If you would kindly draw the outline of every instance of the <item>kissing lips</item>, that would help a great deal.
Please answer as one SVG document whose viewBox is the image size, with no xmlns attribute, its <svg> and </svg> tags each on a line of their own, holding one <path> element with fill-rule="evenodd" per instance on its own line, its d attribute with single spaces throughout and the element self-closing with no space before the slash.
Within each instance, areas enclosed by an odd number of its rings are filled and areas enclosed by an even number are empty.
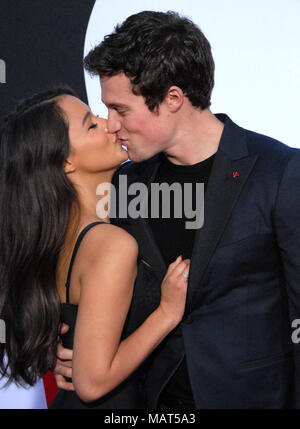
<svg viewBox="0 0 300 429">
<path fill-rule="evenodd" d="M 126 147 L 127 150 L 128 140 L 124 139 L 118 137 L 117 139 L 117 143 L 121 145 Z"/>
</svg>

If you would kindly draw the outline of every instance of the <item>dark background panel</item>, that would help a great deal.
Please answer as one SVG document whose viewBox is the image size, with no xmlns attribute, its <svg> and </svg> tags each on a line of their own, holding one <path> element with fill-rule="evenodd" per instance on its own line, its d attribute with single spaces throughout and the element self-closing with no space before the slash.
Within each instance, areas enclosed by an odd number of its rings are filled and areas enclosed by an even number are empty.
<svg viewBox="0 0 300 429">
<path fill-rule="evenodd" d="M 82 63 L 85 35 L 90 15 L 96 0 L 0 0 L 0 58 L 6 62 L 6 83 L 0 83 L 0 123 L 3 118 L 13 107 L 17 100 L 30 94 L 60 83 L 66 83 L 72 87 L 83 100 L 88 101 L 84 81 L 84 75 Z"/>
</svg>

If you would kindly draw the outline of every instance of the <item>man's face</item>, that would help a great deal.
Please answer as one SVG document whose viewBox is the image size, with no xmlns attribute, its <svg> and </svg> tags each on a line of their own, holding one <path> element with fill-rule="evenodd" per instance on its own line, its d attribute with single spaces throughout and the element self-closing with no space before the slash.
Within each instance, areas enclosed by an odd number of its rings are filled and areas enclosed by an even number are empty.
<svg viewBox="0 0 300 429">
<path fill-rule="evenodd" d="M 171 142 L 172 130 L 172 124 L 167 106 L 164 101 L 160 104 L 158 113 L 151 112 L 148 108 L 142 96 L 133 94 L 131 87 L 130 80 L 122 73 L 112 77 L 104 77 L 100 79 L 102 91 L 102 100 L 108 109 L 108 130 L 112 133 L 117 133 L 117 138 L 119 143 L 127 147 L 129 158 L 134 161 L 139 162 L 150 158 L 156 154 L 167 149 Z"/>
</svg>

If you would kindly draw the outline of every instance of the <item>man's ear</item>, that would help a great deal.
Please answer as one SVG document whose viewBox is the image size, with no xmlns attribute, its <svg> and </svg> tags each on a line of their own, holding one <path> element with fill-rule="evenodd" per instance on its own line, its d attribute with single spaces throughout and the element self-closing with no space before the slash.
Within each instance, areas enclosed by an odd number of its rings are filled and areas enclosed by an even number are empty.
<svg viewBox="0 0 300 429">
<path fill-rule="evenodd" d="M 71 161 L 67 159 L 64 163 L 64 172 L 67 174 L 75 172 L 76 169 L 75 168 Z"/>
<path fill-rule="evenodd" d="M 167 105 L 170 111 L 170 112 L 174 113 L 178 111 L 181 107 L 184 101 L 184 96 L 183 92 L 180 87 L 176 86 L 171 86 L 168 90 L 168 91 L 164 100 L 164 101 Z"/>
</svg>

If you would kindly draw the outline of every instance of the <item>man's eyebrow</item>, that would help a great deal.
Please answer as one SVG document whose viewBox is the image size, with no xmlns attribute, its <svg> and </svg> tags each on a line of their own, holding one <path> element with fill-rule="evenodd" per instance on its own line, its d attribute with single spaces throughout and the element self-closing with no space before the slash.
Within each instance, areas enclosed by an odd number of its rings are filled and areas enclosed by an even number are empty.
<svg viewBox="0 0 300 429">
<path fill-rule="evenodd" d="M 107 108 L 127 108 L 127 105 L 120 103 L 103 103 L 105 104 Z"/>
<path fill-rule="evenodd" d="M 92 113 L 89 111 L 87 111 L 83 118 L 82 123 L 82 127 L 83 127 L 86 121 L 90 115 Z"/>
</svg>

